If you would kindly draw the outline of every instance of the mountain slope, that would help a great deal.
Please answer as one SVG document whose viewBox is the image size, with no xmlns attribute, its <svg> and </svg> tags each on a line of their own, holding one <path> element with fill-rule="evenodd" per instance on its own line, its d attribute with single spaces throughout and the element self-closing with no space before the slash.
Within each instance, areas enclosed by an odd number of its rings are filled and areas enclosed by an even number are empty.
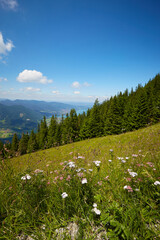
<svg viewBox="0 0 160 240">
<path fill-rule="evenodd" d="M 14 106 L 7 106 L 0 103 L 0 120 L 1 122 L 0 127 L 3 128 L 19 129 L 30 130 L 33 128 L 35 128 L 37 125 L 37 121 L 41 119 L 41 114 L 35 112 L 35 111 L 28 109 L 25 107 L 17 105 L 18 106 L 12 105 Z"/>
</svg>

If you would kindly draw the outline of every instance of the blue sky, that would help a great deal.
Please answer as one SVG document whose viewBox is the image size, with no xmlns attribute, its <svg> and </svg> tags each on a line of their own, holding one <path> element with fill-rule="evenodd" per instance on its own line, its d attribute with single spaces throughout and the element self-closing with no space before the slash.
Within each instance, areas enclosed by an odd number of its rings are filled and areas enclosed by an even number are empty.
<svg viewBox="0 0 160 240">
<path fill-rule="evenodd" d="M 0 0 L 0 98 L 19 99 L 33 99 L 50 101 L 69 102 L 93 102 L 98 97 L 100 102 L 109 97 L 127 89 L 135 88 L 140 83 L 143 85 L 160 72 L 160 13 L 159 15 L 160 4 L 160 0 L 69 0 Z"/>
</svg>

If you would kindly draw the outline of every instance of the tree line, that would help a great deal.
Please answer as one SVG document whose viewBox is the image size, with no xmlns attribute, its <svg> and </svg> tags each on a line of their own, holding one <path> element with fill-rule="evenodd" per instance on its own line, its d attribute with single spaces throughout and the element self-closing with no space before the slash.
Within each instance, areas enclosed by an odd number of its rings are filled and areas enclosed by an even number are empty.
<svg viewBox="0 0 160 240">
<path fill-rule="evenodd" d="M 32 130 L 30 134 L 23 134 L 20 140 L 15 133 L 13 137 L 12 142 L 4 145 L 0 142 L 0 152 L 3 157 L 10 155 L 20 154 L 20 155 L 33 152 L 41 149 L 45 149 L 70 143 L 90 138 L 98 137 L 115 134 L 120 134 L 126 132 L 131 131 L 157 123 L 160 119 L 160 74 L 157 74 L 154 78 L 147 83 L 144 87 L 139 84 L 135 90 L 131 89 L 130 93 L 127 88 L 123 93 L 121 92 L 100 104 L 97 99 L 91 109 L 78 115 L 73 108 L 64 118 L 63 114 L 60 122 L 53 114 L 48 127 L 45 116 L 39 124 L 36 133 Z"/>
</svg>

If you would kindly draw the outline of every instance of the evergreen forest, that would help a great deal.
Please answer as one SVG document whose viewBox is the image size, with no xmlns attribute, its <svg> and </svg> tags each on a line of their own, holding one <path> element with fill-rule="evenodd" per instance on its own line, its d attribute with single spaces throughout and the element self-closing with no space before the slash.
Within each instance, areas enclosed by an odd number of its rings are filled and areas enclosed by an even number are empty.
<svg viewBox="0 0 160 240">
<path fill-rule="evenodd" d="M 100 104 L 97 98 L 92 108 L 82 114 L 77 115 L 76 110 L 71 108 L 70 114 L 62 115 L 61 121 L 58 121 L 56 116 L 52 116 L 49 126 L 47 124 L 45 116 L 38 125 L 36 133 L 32 130 L 31 134 L 23 133 L 20 140 L 15 133 L 11 142 L 4 145 L 0 142 L 0 152 L 2 157 L 6 157 L 30 153 L 41 149 L 45 149 L 70 143 L 79 141 L 81 140 L 109 135 L 125 133 L 125 132 L 132 131 L 157 123 L 160 119 L 160 74 L 158 74 L 144 86 L 138 85 L 135 90 L 131 89 L 130 93 L 127 88 L 123 93 L 121 92 Z"/>
</svg>

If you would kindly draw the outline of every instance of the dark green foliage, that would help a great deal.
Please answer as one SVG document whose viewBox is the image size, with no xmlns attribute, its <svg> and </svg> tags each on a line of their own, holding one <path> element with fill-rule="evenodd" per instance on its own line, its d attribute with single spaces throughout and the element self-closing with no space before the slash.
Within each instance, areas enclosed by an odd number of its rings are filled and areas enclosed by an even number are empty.
<svg viewBox="0 0 160 240">
<path fill-rule="evenodd" d="M 28 153 L 27 152 L 28 143 L 29 139 L 29 135 L 27 134 L 23 134 L 20 140 L 19 145 L 18 152 L 19 150 L 20 155 Z"/>
<path fill-rule="evenodd" d="M 99 137 L 105 135 L 118 134 L 126 132 L 135 130 L 157 122 L 160 120 L 160 75 L 158 74 L 155 78 L 149 81 L 144 87 L 139 84 L 134 92 L 133 87 L 130 92 L 130 94 L 127 88 L 124 93 L 121 92 L 115 96 L 105 101 L 100 105 L 97 98 L 92 108 L 88 109 L 87 113 L 80 114 L 77 116 L 75 109 L 71 109 L 70 114 L 66 114 L 65 118 L 62 114 L 62 120 L 58 120 L 53 115 L 48 128 L 45 117 L 38 126 L 37 132 L 36 134 L 32 131 L 29 138 L 28 144 L 26 145 L 27 139 L 25 139 L 23 135 L 19 145 L 19 150 L 21 154 L 26 153 L 26 146 L 27 146 L 28 152 L 32 152 L 39 149 L 43 149 L 51 147 L 65 144 L 70 143 L 89 138 Z M 12 150 L 17 152 L 18 146 L 18 140 L 14 135 L 12 142 Z"/>
<path fill-rule="evenodd" d="M 48 129 L 46 121 L 46 118 L 45 115 L 43 120 L 41 120 L 40 129 L 37 136 L 38 136 L 37 141 L 38 139 L 39 148 L 41 149 L 45 149 L 47 146 L 47 139 Z"/>
<path fill-rule="evenodd" d="M 11 148 L 15 153 L 18 149 L 18 147 L 19 141 L 16 133 L 15 133 L 12 140 Z"/>
<path fill-rule="evenodd" d="M 36 135 L 33 130 L 32 131 L 29 138 L 27 149 L 28 153 L 34 152 L 34 151 L 38 150 L 38 145 L 36 137 Z"/>
<path fill-rule="evenodd" d="M 48 138 L 48 147 L 53 147 L 55 142 L 55 135 L 57 127 L 57 120 L 55 116 L 54 118 L 54 114 L 51 119 L 50 124 L 48 130 L 48 135 L 47 140 Z"/>
</svg>

